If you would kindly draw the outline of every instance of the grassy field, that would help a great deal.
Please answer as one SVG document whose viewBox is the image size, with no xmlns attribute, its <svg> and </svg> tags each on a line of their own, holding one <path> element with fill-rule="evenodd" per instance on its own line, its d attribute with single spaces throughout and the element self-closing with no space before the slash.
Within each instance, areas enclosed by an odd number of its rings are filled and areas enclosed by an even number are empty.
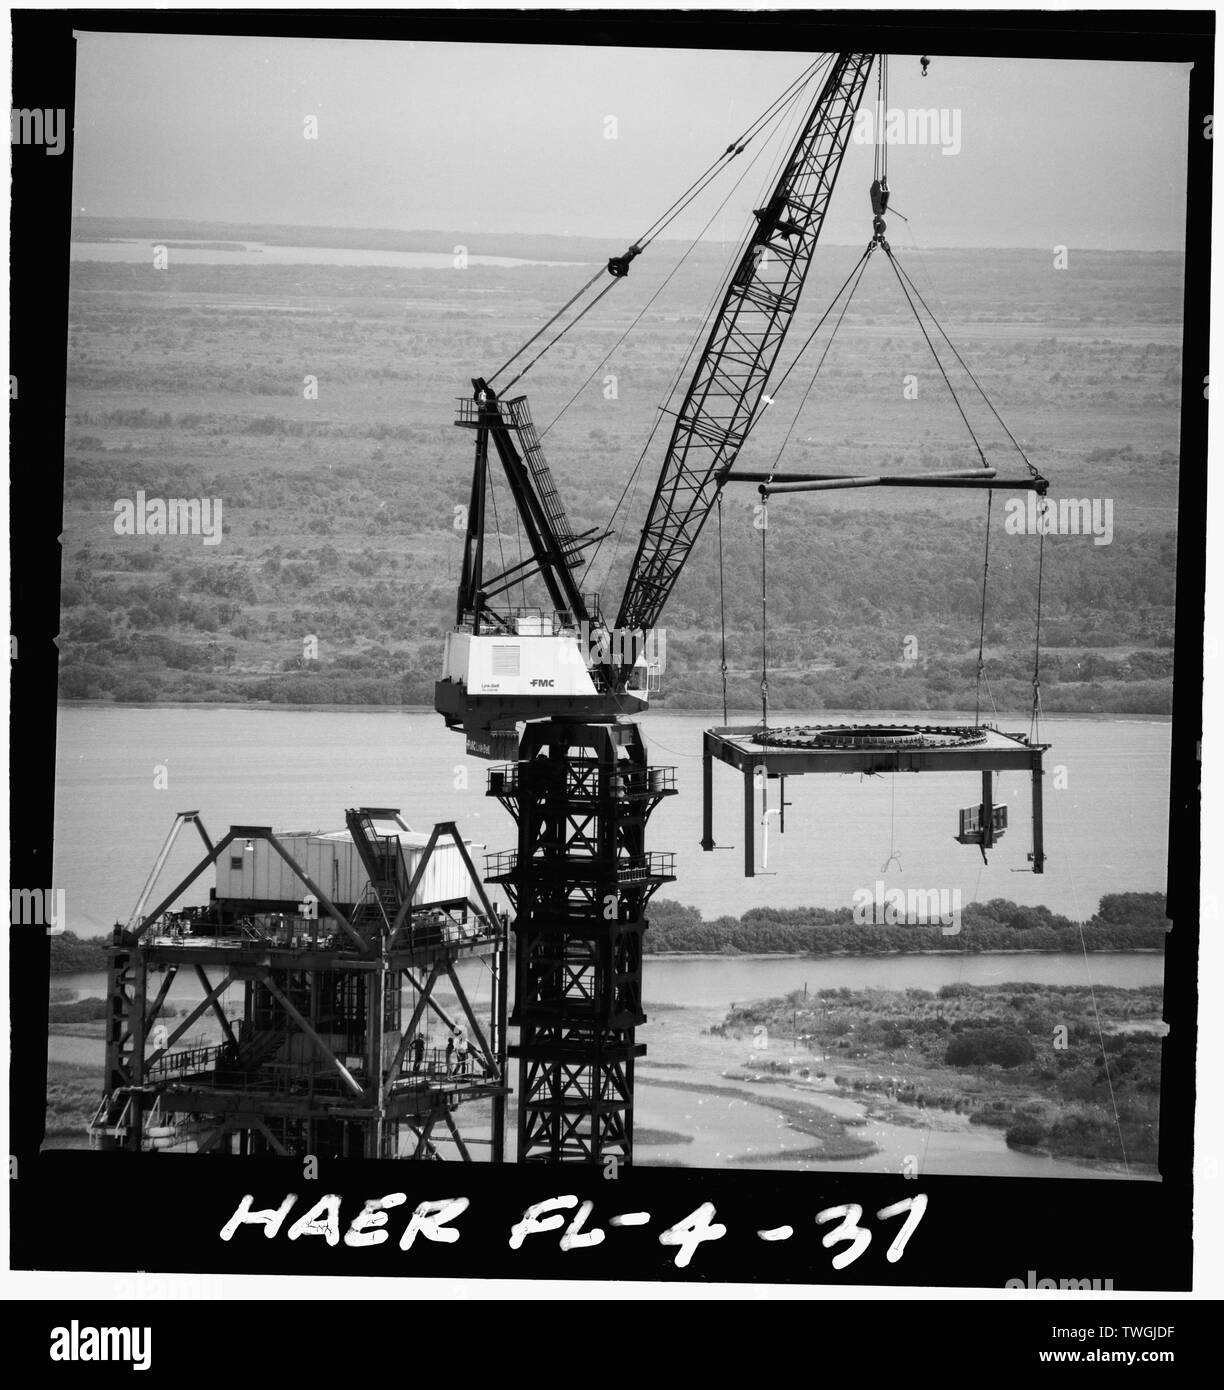
<svg viewBox="0 0 1224 1390">
<path fill-rule="evenodd" d="M 558 239 L 472 242 L 468 249 L 587 263 L 441 270 L 315 265 L 190 265 L 72 264 L 60 674 L 65 698 L 427 703 L 453 610 L 461 543 L 455 511 L 468 501 L 471 435 L 453 428 L 454 400 L 510 356 L 588 276 L 603 247 Z M 1176 547 L 1182 270 L 1177 256 L 1082 251 L 1060 272 L 1045 252 L 912 252 L 898 236 L 895 250 L 1036 465 L 1052 480 L 1051 496 L 1110 499 L 1115 534 L 1107 546 L 1079 534 L 1046 540 L 1045 703 L 1049 710 L 1164 712 L 1169 708 Z M 973 698 L 985 528 L 983 495 L 880 490 L 775 500 L 769 527 L 771 689 L 776 706 L 950 708 Z M 684 248 L 664 242 L 515 388 L 529 393 L 559 488 L 579 529 L 608 523 L 718 282 L 729 248 L 700 245 L 655 302 L 646 307 Z M 743 469 L 771 467 L 802 399 L 779 469 L 880 471 L 975 465 L 979 460 L 886 264 L 872 264 L 811 395 L 806 357 L 740 456 Z M 986 668 L 999 708 L 1023 707 L 1032 668 L 1036 538 L 1005 534 L 1002 493 L 993 507 Z M 718 553 L 712 525 L 699 541 L 666 615 L 669 666 L 665 700 L 679 707 L 718 703 Z M 730 488 L 723 512 L 731 702 L 751 708 L 760 672 L 760 533 L 753 526 L 754 488 Z M 223 540 L 114 534 L 115 502 L 155 496 L 222 499 Z M 661 430 L 617 519 L 625 543 L 606 542 L 585 584 L 613 607 L 661 459 Z M 846 248 L 822 250 L 782 360 L 801 344 L 858 254 Z M 1024 467 L 980 402 L 969 414 L 1001 476 Z M 504 487 L 490 552 L 517 561 L 520 542 Z M 231 240 L 234 228 L 175 226 L 174 235 Z"/>
<path fill-rule="evenodd" d="M 84 1148 L 88 1146 L 86 1130 L 96 1111 L 103 1094 L 102 1067 L 91 1067 L 52 1061 L 48 1061 L 48 1081 L 46 1127 L 44 1148 Z"/>
</svg>

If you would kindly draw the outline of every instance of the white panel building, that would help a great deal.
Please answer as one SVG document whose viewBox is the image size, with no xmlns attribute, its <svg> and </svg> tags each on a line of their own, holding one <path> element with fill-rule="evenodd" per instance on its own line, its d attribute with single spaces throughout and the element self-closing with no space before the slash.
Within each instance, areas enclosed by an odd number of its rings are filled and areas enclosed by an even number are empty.
<svg viewBox="0 0 1224 1390">
<path fill-rule="evenodd" d="M 244 840 L 236 838 L 216 862 L 216 898 L 271 903 L 300 902 L 309 891 L 268 841 L 261 839 Z M 337 907 L 345 908 L 359 902 L 370 880 L 348 829 L 338 831 L 277 833 L 278 841 Z M 455 843 L 439 839 L 413 896 L 414 906 L 477 898 L 473 883 Z M 376 827 L 380 836 L 397 839 L 409 882 L 415 873 L 430 836 L 385 821 Z M 470 855 L 475 848 L 465 840 Z"/>
</svg>

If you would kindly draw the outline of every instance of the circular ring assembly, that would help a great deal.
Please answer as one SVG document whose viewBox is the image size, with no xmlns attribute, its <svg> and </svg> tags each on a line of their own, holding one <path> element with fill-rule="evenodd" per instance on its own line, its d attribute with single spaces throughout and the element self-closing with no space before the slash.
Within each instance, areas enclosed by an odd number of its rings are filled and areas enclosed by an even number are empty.
<svg viewBox="0 0 1224 1390">
<path fill-rule="evenodd" d="M 766 746 L 800 749 L 873 749 L 965 747 L 985 742 L 986 729 L 975 726 L 942 726 L 843 724 L 822 726 L 805 725 L 759 731 L 753 735 L 753 742 Z"/>
</svg>

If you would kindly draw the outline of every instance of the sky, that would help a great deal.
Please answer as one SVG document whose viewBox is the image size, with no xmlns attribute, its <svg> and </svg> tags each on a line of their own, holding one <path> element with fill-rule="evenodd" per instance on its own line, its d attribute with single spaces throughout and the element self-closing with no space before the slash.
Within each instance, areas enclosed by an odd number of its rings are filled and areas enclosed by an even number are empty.
<svg viewBox="0 0 1224 1390">
<path fill-rule="evenodd" d="M 808 65 L 811 54 L 81 33 L 78 39 L 74 190 L 78 214 L 277 224 L 568 234 L 630 239 L 640 233 Z M 917 57 L 894 55 L 889 64 L 889 107 L 943 112 L 940 144 L 896 143 L 889 148 L 891 199 L 923 246 L 1181 249 L 1184 244 L 1187 65 L 933 58 L 929 75 L 922 79 Z M 871 145 L 851 141 L 842 175 L 863 197 L 836 197 L 825 232 L 828 241 L 859 245 L 870 228 Z M 708 235 L 737 241 L 768 169 L 762 158 Z M 669 230 L 669 235 L 695 236 L 725 192 L 722 188 Z M 318 138 L 305 137 L 312 116 Z"/>
</svg>

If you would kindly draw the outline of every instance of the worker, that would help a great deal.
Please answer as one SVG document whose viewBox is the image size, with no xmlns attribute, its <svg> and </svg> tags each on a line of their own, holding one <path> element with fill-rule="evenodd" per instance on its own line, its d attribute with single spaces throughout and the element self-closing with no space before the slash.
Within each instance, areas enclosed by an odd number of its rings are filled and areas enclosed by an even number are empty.
<svg viewBox="0 0 1224 1390">
<path fill-rule="evenodd" d="M 412 1053 L 413 1057 L 412 1068 L 413 1074 L 420 1074 L 422 1070 L 425 1048 L 425 1042 L 423 1036 L 418 1033 L 412 1041 Z"/>
<path fill-rule="evenodd" d="M 455 1039 L 453 1034 L 448 1038 L 445 1055 L 446 1075 L 448 1079 L 453 1075 L 455 1050 Z"/>
<path fill-rule="evenodd" d="M 466 1034 L 462 1031 L 457 1034 L 456 1053 L 457 1072 L 461 1076 L 466 1076 L 467 1072 L 468 1052 L 468 1042 Z"/>
</svg>

